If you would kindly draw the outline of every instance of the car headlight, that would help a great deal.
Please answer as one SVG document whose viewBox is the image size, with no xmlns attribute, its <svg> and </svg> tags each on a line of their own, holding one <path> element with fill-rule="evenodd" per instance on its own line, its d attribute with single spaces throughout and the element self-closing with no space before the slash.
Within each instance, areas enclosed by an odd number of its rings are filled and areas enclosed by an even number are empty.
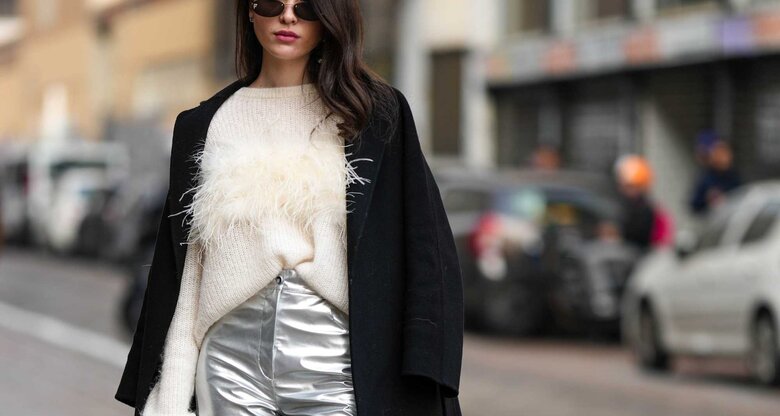
<svg viewBox="0 0 780 416">
<path fill-rule="evenodd" d="M 477 258 L 477 265 L 482 275 L 487 279 L 493 281 L 500 281 L 505 279 L 507 274 L 507 262 L 504 256 L 497 252 L 486 252 Z"/>
</svg>

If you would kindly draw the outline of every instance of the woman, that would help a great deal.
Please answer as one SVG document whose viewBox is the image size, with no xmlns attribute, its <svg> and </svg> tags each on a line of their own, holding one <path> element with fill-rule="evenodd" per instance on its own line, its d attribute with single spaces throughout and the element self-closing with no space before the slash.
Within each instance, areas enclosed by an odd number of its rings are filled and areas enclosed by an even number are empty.
<svg viewBox="0 0 780 416">
<path fill-rule="evenodd" d="M 463 314 L 461 275 L 454 242 L 437 186 L 421 150 L 412 114 L 404 96 L 369 70 L 362 61 L 362 24 L 357 0 L 316 0 L 285 3 L 269 0 L 237 0 L 238 79 L 196 107 L 178 114 L 174 128 L 169 189 L 160 224 L 143 306 L 116 399 L 134 407 L 140 416 L 219 415 L 460 415 L 457 398 L 462 354 Z"/>
</svg>

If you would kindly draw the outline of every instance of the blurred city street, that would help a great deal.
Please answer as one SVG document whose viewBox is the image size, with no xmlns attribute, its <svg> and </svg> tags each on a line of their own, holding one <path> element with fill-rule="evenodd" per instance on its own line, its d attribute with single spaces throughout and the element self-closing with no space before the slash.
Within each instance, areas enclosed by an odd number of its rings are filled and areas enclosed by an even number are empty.
<svg viewBox="0 0 780 416">
<path fill-rule="evenodd" d="M 154 359 L 168 345 L 185 358 L 196 358 L 190 335 L 207 333 L 204 316 L 233 310 L 242 285 L 263 274 L 248 270 L 280 259 L 298 266 L 291 253 L 312 251 L 311 259 L 342 258 L 315 230 L 336 230 L 302 207 L 336 200 L 310 187 L 332 178 L 324 169 L 346 168 L 346 197 L 368 195 L 369 209 L 357 211 L 367 223 L 340 234 L 378 240 L 345 247 L 368 247 L 386 257 L 347 250 L 348 273 L 332 275 L 338 298 L 345 299 L 342 283 L 356 281 L 378 292 L 357 302 L 385 315 L 355 314 L 385 336 L 359 331 L 374 358 L 381 347 L 395 360 L 403 340 L 404 364 L 384 359 L 381 371 L 370 365 L 375 395 L 401 410 L 396 368 L 433 377 L 443 386 L 455 386 L 456 342 L 460 340 L 460 277 L 465 335 L 460 390 L 462 412 L 469 416 L 751 416 L 780 414 L 780 0 L 305 0 L 297 1 L 203 0 L 0 0 L 0 416 L 129 416 L 134 412 L 113 397 L 135 379 L 120 381 L 142 305 L 150 305 L 137 372 L 139 385 L 152 378 Z M 373 141 L 386 103 L 408 108 L 397 121 L 408 134 L 399 142 L 369 143 L 377 157 L 357 157 L 357 171 L 347 156 L 318 154 L 305 164 L 315 138 Z M 171 274 L 185 275 L 183 244 L 197 234 L 236 244 L 213 244 L 200 253 L 218 259 L 195 287 L 181 293 L 199 296 L 173 305 Z M 264 225 L 289 217 L 329 226 L 301 227 L 303 247 L 273 249 L 288 239 Z M 196 322 L 165 341 L 162 324 L 176 310 Z M 185 413 L 183 394 L 163 395 L 159 402 Z M 275 150 L 299 145 L 308 151 L 275 158 Z M 327 128 L 331 115 L 347 116 L 338 133 Z M 261 220 L 244 242 L 230 234 Z M 323 96 L 322 105 L 295 103 L 310 93 Z M 360 177 L 368 161 L 380 162 L 371 179 Z M 414 360 L 417 344 L 436 352 Z M 424 222 L 413 219 L 430 208 L 439 211 Z M 405 100 L 380 99 L 393 87 Z M 381 279 L 373 271 L 398 270 L 396 277 Z M 386 403 L 367 413 L 392 413 Z M 277 185 L 286 187 L 284 197 L 273 197 Z M 369 273 L 355 265 L 365 259 Z M 232 273 L 247 265 L 246 276 Z M 416 301 L 429 312 L 417 313 Z"/>
<path fill-rule="evenodd" d="M 0 367 L 4 369 L 0 382 L 0 401 L 3 405 L 3 414 L 25 416 L 101 416 L 130 415 L 132 410 L 112 399 L 129 344 L 117 321 L 115 307 L 124 278 L 109 267 L 88 261 L 68 259 L 14 248 L 7 251 L 0 260 Z M 465 344 L 461 399 L 464 415 L 613 416 L 776 415 L 780 405 L 780 394 L 775 390 L 758 388 L 732 362 L 700 369 L 695 361 L 684 362 L 676 375 L 645 375 L 636 369 L 629 355 L 622 347 L 607 343 L 591 343 L 579 340 L 519 339 L 468 334 Z M 69 343 L 69 339 L 90 337 L 90 342 Z"/>
</svg>

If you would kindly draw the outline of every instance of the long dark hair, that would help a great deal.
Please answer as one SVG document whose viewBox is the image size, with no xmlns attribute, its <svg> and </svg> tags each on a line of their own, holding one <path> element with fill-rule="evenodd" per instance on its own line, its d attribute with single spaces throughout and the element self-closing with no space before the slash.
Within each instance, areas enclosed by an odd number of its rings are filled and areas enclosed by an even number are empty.
<svg viewBox="0 0 780 416">
<path fill-rule="evenodd" d="M 351 142 L 370 124 L 373 114 L 386 121 L 390 131 L 395 125 L 398 115 L 398 102 L 392 87 L 379 75 L 368 67 L 363 60 L 363 21 L 358 0 L 310 0 L 323 25 L 323 40 L 311 52 L 306 70 L 327 107 L 334 113 L 342 118 L 343 122 L 338 124 L 341 135 Z M 248 19 L 250 0 L 236 0 L 236 69 L 238 77 L 248 84 L 258 77 L 261 71 L 263 50 Z M 322 63 L 316 62 L 323 57 Z"/>
</svg>

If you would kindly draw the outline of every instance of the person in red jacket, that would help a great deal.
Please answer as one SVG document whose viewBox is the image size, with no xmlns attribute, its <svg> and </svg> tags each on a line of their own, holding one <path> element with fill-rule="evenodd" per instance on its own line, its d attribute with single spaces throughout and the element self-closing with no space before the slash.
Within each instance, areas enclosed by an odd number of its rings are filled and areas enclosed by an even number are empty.
<svg viewBox="0 0 780 416">
<path fill-rule="evenodd" d="M 650 198 L 649 193 L 653 180 L 653 171 L 650 165 L 643 157 L 636 155 L 625 155 L 618 160 L 615 171 L 616 177 L 623 200 L 625 216 L 621 225 L 622 236 L 627 241 L 644 250 L 657 246 L 669 245 L 673 242 L 673 231 L 674 227 L 671 215 Z"/>
</svg>

